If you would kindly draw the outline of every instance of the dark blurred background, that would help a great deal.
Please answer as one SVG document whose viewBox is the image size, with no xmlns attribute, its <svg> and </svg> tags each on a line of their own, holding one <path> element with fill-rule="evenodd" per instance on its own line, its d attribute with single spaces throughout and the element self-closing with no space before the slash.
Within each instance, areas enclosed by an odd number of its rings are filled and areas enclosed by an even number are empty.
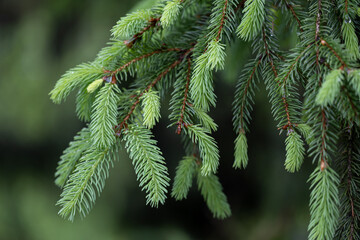
<svg viewBox="0 0 360 240">
<path fill-rule="evenodd" d="M 219 125 L 219 130 L 214 135 L 219 144 L 221 156 L 219 175 L 233 212 L 232 217 L 221 221 L 213 218 L 196 188 L 192 189 L 186 201 L 178 202 L 169 198 L 164 206 L 154 209 L 145 205 L 145 194 L 140 190 L 130 161 L 125 154 L 112 170 L 104 191 L 91 212 L 84 220 L 78 219 L 72 224 L 56 215 L 59 209 L 55 204 L 61 191 L 54 184 L 54 174 L 59 157 L 73 136 L 83 125 L 75 117 L 75 107 L 73 94 L 64 104 L 54 105 L 49 99 L 48 94 L 59 77 L 68 69 L 82 62 L 91 61 L 99 50 L 105 46 L 110 36 L 110 29 L 120 17 L 136 5 L 138 1 L 124 0 L 54 0 L 50 1 L 32 0 L 0 0 L 0 240 L 40 240 L 145 239 L 234 239 L 257 240 L 306 239 L 309 216 L 308 211 L 308 185 L 306 181 L 311 170 L 311 162 L 307 159 L 300 173 L 290 174 L 284 170 L 284 135 L 279 136 L 275 123 L 272 118 L 264 85 L 260 83 L 248 141 L 250 161 L 247 170 L 236 170 L 232 169 L 233 157 L 233 140 L 231 104 L 237 77 L 250 54 L 250 46 L 239 41 L 235 42 L 228 51 L 226 71 L 216 74 L 216 92 L 218 96 L 218 104 L 211 114 Z M 180 140 L 174 129 L 167 129 L 168 119 L 164 117 L 155 130 L 155 135 L 167 161 L 171 177 L 173 177 L 177 163 L 183 156 Z M 294 44 L 294 34 L 286 30 L 281 40 L 282 46 L 288 47 Z M 166 117 L 168 107 L 166 103 L 162 109 Z"/>
</svg>

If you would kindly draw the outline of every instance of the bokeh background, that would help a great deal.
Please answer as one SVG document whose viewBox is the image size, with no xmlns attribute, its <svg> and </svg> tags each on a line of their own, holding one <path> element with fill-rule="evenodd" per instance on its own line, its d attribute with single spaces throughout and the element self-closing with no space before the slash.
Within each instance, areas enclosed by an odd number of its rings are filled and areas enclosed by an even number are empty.
<svg viewBox="0 0 360 240">
<path fill-rule="evenodd" d="M 83 126 L 76 118 L 73 94 L 64 104 L 54 105 L 49 99 L 48 94 L 59 77 L 68 69 L 82 62 L 91 61 L 99 50 L 105 46 L 110 36 L 110 30 L 117 20 L 138 3 L 134 0 L 53 0 L 49 1 L 33 0 L 0 0 L 0 240 L 36 240 L 151 239 L 172 239 L 176 240 L 191 239 L 235 239 L 256 240 L 307 239 L 309 185 L 306 181 L 312 169 L 311 160 L 306 160 L 300 173 L 290 174 L 284 170 L 284 135 L 279 135 L 272 117 L 264 85 L 260 83 L 248 141 L 250 161 L 247 170 L 236 170 L 232 168 L 234 134 L 232 130 L 232 120 L 231 106 L 236 80 L 246 60 L 251 54 L 249 45 L 237 40 L 228 51 L 226 71 L 216 74 L 216 92 L 218 96 L 218 104 L 211 114 L 219 125 L 219 131 L 213 135 L 219 144 L 221 157 L 219 175 L 233 212 L 232 217 L 221 221 L 213 218 L 196 188 L 192 189 L 187 200 L 179 202 L 169 198 L 164 206 L 154 209 L 145 205 L 145 194 L 140 190 L 130 161 L 125 154 L 111 171 L 104 191 L 91 212 L 84 220 L 78 219 L 72 224 L 56 215 L 59 208 L 55 205 L 61 191 L 54 184 L 54 174 L 59 156 L 77 131 Z M 168 121 L 165 117 L 155 129 L 155 135 L 167 161 L 171 177 L 175 176 L 175 168 L 183 153 L 179 138 L 172 129 L 167 129 Z M 285 29 L 280 44 L 286 48 L 294 44 L 294 33 Z M 168 108 L 166 102 L 161 111 L 166 116 Z"/>
</svg>

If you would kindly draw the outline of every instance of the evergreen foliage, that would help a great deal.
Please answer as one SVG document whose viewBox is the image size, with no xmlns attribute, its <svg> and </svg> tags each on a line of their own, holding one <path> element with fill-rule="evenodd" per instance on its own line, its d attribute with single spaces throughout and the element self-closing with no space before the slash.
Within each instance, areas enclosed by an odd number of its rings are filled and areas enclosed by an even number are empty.
<svg viewBox="0 0 360 240">
<path fill-rule="evenodd" d="M 248 163 L 247 144 L 247 140 L 245 134 L 246 133 L 242 133 L 240 134 L 239 134 L 235 141 L 234 163 L 233 166 L 235 168 L 246 168 Z"/>
<path fill-rule="evenodd" d="M 138 127 L 134 125 L 129 125 L 127 131 L 126 129 L 124 135 L 125 147 L 129 155 L 130 159 L 132 159 L 139 185 L 147 194 L 147 202 L 152 206 L 158 206 L 159 203 L 163 204 L 165 200 L 167 191 L 166 187 L 169 185 L 169 181 L 167 169 L 165 165 L 164 159 L 161 155 L 160 149 L 156 145 L 156 141 L 151 138 L 151 132 L 147 129 L 143 127 Z"/>
<path fill-rule="evenodd" d="M 289 171 L 290 172 L 294 172 L 299 170 L 302 164 L 304 156 L 304 148 L 303 143 L 299 134 L 298 134 L 294 131 L 290 131 L 290 132 L 287 137 L 285 142 L 286 144 L 286 152 L 285 169 Z"/>
<path fill-rule="evenodd" d="M 200 172 L 197 175 L 197 181 L 198 187 L 207 205 L 212 213 L 214 217 L 222 219 L 231 216 L 231 210 L 229 204 L 227 203 L 227 199 L 225 195 L 222 191 L 222 187 L 217 176 L 212 174 L 205 176 Z"/>
<path fill-rule="evenodd" d="M 269 0 L 202 0 L 196 1 L 173 0 L 160 1 L 151 8 L 137 10 L 120 19 L 112 29 L 112 39 L 108 46 L 102 49 L 93 62 L 77 66 L 63 75 L 50 93 L 50 98 L 56 103 L 63 101 L 72 91 L 77 90 L 76 109 L 79 119 L 87 123 L 88 127 L 79 132 L 62 156 L 56 174 L 56 184 L 64 188 L 59 201 L 61 215 L 72 220 L 77 213 L 83 216 L 91 209 L 96 197 L 101 191 L 114 158 L 113 154 L 123 143 L 132 161 L 140 186 L 146 193 L 147 203 L 155 207 L 165 202 L 168 186 L 170 181 L 164 159 L 152 136 L 151 130 L 160 118 L 160 108 L 166 96 L 170 96 L 170 126 L 182 137 L 186 156 L 178 163 L 171 196 L 178 200 L 186 198 L 195 177 L 198 187 L 214 217 L 225 218 L 232 214 L 216 173 L 219 166 L 219 152 L 216 141 L 210 134 L 218 128 L 209 113 L 210 109 L 216 106 L 216 97 L 213 84 L 215 72 L 225 69 L 226 49 L 237 37 L 244 41 L 251 41 L 253 50 L 249 61 L 241 70 L 235 92 L 233 107 L 233 122 L 236 135 L 233 168 L 245 168 L 248 164 L 247 137 L 250 131 L 251 114 L 258 84 L 262 82 L 266 85 L 273 116 L 280 133 L 286 132 L 285 148 L 286 152 L 285 169 L 291 172 L 299 171 L 305 156 L 305 140 L 315 168 L 309 179 L 311 183 L 309 240 L 340 239 L 359 239 L 360 189 L 359 145 L 360 117 L 359 21 L 360 0 Z M 279 37 L 284 30 L 297 32 L 297 42 L 289 50 L 280 45 Z"/>
<path fill-rule="evenodd" d="M 160 97 L 159 97 L 157 92 L 149 90 L 149 91 L 145 93 L 142 97 L 142 102 L 143 116 L 143 124 L 149 128 L 150 129 L 155 125 L 158 120 L 159 122 L 160 114 Z"/>
<path fill-rule="evenodd" d="M 180 161 L 178 166 L 176 170 L 176 176 L 175 176 L 171 195 L 177 200 L 181 200 L 187 197 L 189 190 L 192 185 L 194 175 L 196 171 L 197 166 L 196 165 L 196 160 L 197 159 L 192 156 L 189 156 L 185 157 Z"/>
<path fill-rule="evenodd" d="M 113 131 L 113 127 L 117 124 L 117 105 L 119 98 L 120 91 L 116 85 L 107 83 L 103 86 L 98 93 L 92 107 L 93 111 L 91 117 L 91 122 L 90 127 L 91 137 L 93 140 L 93 144 L 99 149 L 103 149 L 112 146 L 116 139 Z"/>
</svg>

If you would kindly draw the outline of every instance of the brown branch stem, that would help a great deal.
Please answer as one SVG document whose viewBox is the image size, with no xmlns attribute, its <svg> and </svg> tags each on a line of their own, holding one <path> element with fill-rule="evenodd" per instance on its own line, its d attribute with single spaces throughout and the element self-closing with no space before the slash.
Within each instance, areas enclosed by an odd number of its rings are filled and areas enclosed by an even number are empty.
<svg viewBox="0 0 360 240">
<path fill-rule="evenodd" d="M 243 115 L 245 106 L 245 99 L 247 95 L 251 80 L 252 80 L 254 75 L 257 68 L 261 62 L 261 58 L 260 58 L 257 63 L 252 70 L 251 74 L 250 75 L 246 84 L 242 100 L 241 111 L 240 116 L 240 124 L 241 128 L 240 129 L 240 133 L 244 131 Z"/>
<path fill-rule="evenodd" d="M 347 67 L 347 65 L 340 56 L 334 49 L 334 48 L 330 46 L 328 42 L 323 39 L 321 39 L 321 43 L 324 47 L 325 46 L 330 49 L 330 50 L 336 57 L 341 63 L 342 64 L 341 68 Z"/>
<path fill-rule="evenodd" d="M 222 13 L 222 17 L 220 22 L 220 26 L 217 34 L 216 41 L 220 41 L 219 40 L 221 36 L 222 31 L 226 17 L 226 12 L 228 5 L 228 0 L 226 0 L 224 4 L 224 7 Z"/>
<path fill-rule="evenodd" d="M 184 124 L 184 119 L 185 109 L 186 107 L 188 94 L 190 81 L 191 77 L 191 59 L 189 56 L 187 59 L 187 66 L 188 64 L 187 72 L 186 83 L 184 97 L 181 110 L 180 117 L 179 122 L 178 120 L 177 127 L 178 125 L 176 132 L 178 134 L 180 134 L 182 130 L 182 127 L 183 125 L 186 126 L 186 124 Z"/>
<path fill-rule="evenodd" d="M 325 144 L 326 138 L 327 125 L 327 121 L 326 114 L 324 109 L 322 109 L 321 113 L 322 129 L 322 133 L 321 137 L 322 139 L 320 152 L 321 160 L 320 166 L 322 171 L 327 168 L 328 164 L 325 156 L 326 148 Z"/>
<path fill-rule="evenodd" d="M 290 10 L 293 16 L 297 22 L 300 30 L 302 33 L 303 31 L 300 19 L 298 17 L 292 5 L 290 3 L 289 4 L 287 0 L 284 0 L 285 3 L 287 8 Z"/>
<path fill-rule="evenodd" d="M 128 48 L 132 48 L 136 41 L 137 41 L 141 38 L 143 34 L 149 30 L 150 28 L 155 27 L 157 23 L 160 19 L 160 17 L 158 18 L 152 18 L 149 20 L 149 24 L 145 27 L 141 31 L 137 33 L 129 40 L 125 40 L 124 43 Z"/>
<path fill-rule="evenodd" d="M 178 52 L 183 51 L 182 49 L 178 48 L 170 48 L 166 49 L 159 49 L 154 51 L 135 58 L 123 65 L 117 69 L 113 71 L 105 70 L 103 71 L 111 76 L 112 75 L 114 75 L 128 67 L 132 64 L 141 60 L 145 58 L 147 58 L 156 54 L 164 53 L 174 51 Z"/>
</svg>

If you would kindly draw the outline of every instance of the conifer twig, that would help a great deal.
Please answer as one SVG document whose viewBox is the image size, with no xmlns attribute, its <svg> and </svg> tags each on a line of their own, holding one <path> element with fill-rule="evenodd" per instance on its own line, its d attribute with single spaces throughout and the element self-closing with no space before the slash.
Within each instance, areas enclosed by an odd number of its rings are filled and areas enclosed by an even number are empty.
<svg viewBox="0 0 360 240">
<path fill-rule="evenodd" d="M 123 65 L 117 69 L 113 71 L 104 70 L 104 72 L 109 74 L 110 75 L 114 75 L 130 66 L 132 64 L 141 60 L 145 58 L 147 58 L 156 54 L 169 52 L 174 51 L 178 52 L 183 51 L 182 49 L 178 48 L 170 48 L 166 49 L 159 49 L 154 51 L 135 58 Z"/>
<path fill-rule="evenodd" d="M 243 96 L 242 100 L 243 104 L 241 105 L 240 116 L 240 124 L 241 128 L 240 129 L 240 133 L 243 132 L 244 132 L 244 128 L 243 117 L 245 105 L 245 101 L 248 91 L 248 89 L 250 85 L 250 83 L 254 76 L 257 68 L 260 65 L 261 61 L 261 57 L 253 68 L 251 73 L 249 77 L 245 87 Z"/>
<path fill-rule="evenodd" d="M 156 18 L 152 18 L 149 20 L 149 24 L 145 27 L 141 31 L 137 33 L 129 40 L 125 40 L 124 43 L 128 48 L 132 48 L 135 43 L 141 38 L 143 34 L 151 28 L 155 27 L 157 23 L 160 19 L 160 17 Z"/>
<path fill-rule="evenodd" d="M 304 30 L 302 29 L 302 25 L 301 22 L 296 13 L 292 5 L 290 3 L 289 4 L 287 0 L 284 0 L 286 6 L 291 12 L 291 13 L 297 22 L 299 27 L 299 29 L 302 33 Z"/>
<path fill-rule="evenodd" d="M 180 117 L 180 118 L 177 124 L 178 125 L 176 133 L 179 134 L 181 133 L 183 124 L 185 127 L 186 125 L 183 120 L 184 120 L 185 108 L 186 107 L 188 94 L 190 81 L 191 77 L 191 60 L 189 56 L 187 59 L 188 66 L 187 70 L 186 85 L 185 89 L 184 98 L 181 110 Z"/>
<path fill-rule="evenodd" d="M 324 47 L 325 46 L 330 49 L 330 50 L 336 57 L 341 63 L 342 64 L 341 68 L 347 67 L 347 65 L 337 52 L 335 51 L 333 47 L 330 46 L 328 42 L 321 38 L 321 43 Z"/>
<path fill-rule="evenodd" d="M 221 33 L 224 26 L 224 23 L 226 19 L 226 12 L 228 4 L 228 0 L 226 0 L 224 4 L 224 9 L 223 7 L 222 15 L 220 23 L 220 28 L 219 26 L 218 32 L 216 37 L 216 41 L 220 41 L 219 40 L 221 36 Z"/>
<path fill-rule="evenodd" d="M 154 86 L 155 86 L 158 81 L 160 80 L 169 72 L 179 64 L 181 63 L 184 57 L 190 53 L 193 49 L 194 48 L 190 48 L 175 61 L 167 68 L 161 73 L 157 76 L 157 78 L 146 87 L 146 89 L 137 96 L 135 101 L 131 107 L 129 112 L 126 116 L 121 123 L 116 126 L 115 127 L 116 131 L 116 135 L 120 135 L 123 128 L 126 127 L 128 119 L 130 118 L 136 107 L 139 103 L 141 98 L 145 92 L 146 92 Z"/>
<path fill-rule="evenodd" d="M 326 114 L 324 109 L 322 109 L 321 112 L 322 131 L 321 136 L 321 144 L 320 155 L 321 161 L 320 163 L 321 171 L 325 171 L 323 170 L 326 169 L 328 165 L 328 163 L 325 156 L 326 148 L 325 144 L 327 131 L 327 121 Z"/>
</svg>

